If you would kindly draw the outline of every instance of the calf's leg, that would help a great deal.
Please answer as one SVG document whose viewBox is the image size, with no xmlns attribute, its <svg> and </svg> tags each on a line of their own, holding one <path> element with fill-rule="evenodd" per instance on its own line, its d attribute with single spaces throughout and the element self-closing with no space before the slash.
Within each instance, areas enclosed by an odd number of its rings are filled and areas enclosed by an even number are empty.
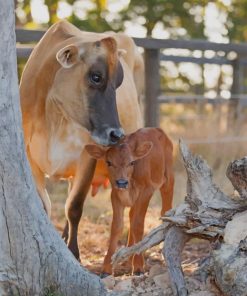
<svg viewBox="0 0 247 296">
<path fill-rule="evenodd" d="M 130 225 L 130 231 L 133 236 L 135 245 L 139 240 L 140 242 L 143 237 L 144 229 L 144 223 L 146 214 L 150 199 L 151 199 L 153 192 L 153 190 L 143 190 L 140 194 L 137 200 L 131 209 L 131 213 L 130 218 L 131 216 Z M 132 270 L 133 274 L 139 275 L 144 272 L 144 259 L 142 254 L 137 254 L 133 256 L 132 263 Z"/>
<path fill-rule="evenodd" d="M 110 274 L 112 274 L 112 269 L 111 258 L 115 251 L 117 247 L 119 238 L 123 230 L 123 223 L 124 205 L 123 207 L 120 201 L 117 197 L 116 193 L 113 188 L 111 195 L 111 199 L 113 211 L 113 216 L 112 220 L 110 238 L 108 250 L 104 260 L 101 277 L 104 277 Z"/>
<path fill-rule="evenodd" d="M 133 230 L 132 232 L 129 228 L 128 236 L 127 247 L 129 247 L 133 245 L 134 245 L 134 239 Z M 129 257 L 127 262 L 129 267 L 132 268 L 133 255 Z M 129 215 L 129 221 L 132 221 L 133 211 L 132 212 L 130 208 Z"/>
<path fill-rule="evenodd" d="M 172 172 L 171 172 L 167 178 L 166 179 L 166 180 L 161 187 L 160 190 L 162 201 L 162 205 L 161 216 L 163 216 L 165 212 L 171 209 L 172 207 L 173 198 L 174 184 L 174 176 Z"/>
</svg>

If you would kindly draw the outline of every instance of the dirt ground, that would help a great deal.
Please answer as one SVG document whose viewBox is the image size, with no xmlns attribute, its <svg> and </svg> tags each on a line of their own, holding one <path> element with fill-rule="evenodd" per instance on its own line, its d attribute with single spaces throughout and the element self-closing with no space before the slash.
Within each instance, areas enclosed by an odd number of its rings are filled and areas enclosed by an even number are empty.
<svg viewBox="0 0 247 296">
<path fill-rule="evenodd" d="M 86 200 L 84 209 L 84 213 L 80 223 L 78 240 L 79 244 L 81 264 L 95 274 L 100 274 L 104 256 L 108 246 L 109 233 L 112 215 L 109 197 L 110 193 L 110 189 L 101 192 L 93 198 L 89 195 Z M 131 269 L 129 263 L 124 263 L 118 266 L 114 272 L 114 277 L 110 277 L 105 280 L 108 288 L 116 290 L 131 290 L 131 295 L 155 296 L 172 295 L 170 281 L 162 254 L 163 243 L 145 252 L 145 274 L 139 277 L 131 276 Z M 193 240 L 186 245 L 183 252 L 182 259 L 182 264 L 186 279 L 187 286 L 191 295 L 205 296 L 216 295 L 221 295 L 213 283 L 208 279 L 204 282 L 199 279 L 196 272 L 200 261 L 208 256 L 210 252 L 210 247 L 209 243 L 201 240 Z M 62 232 L 65 223 L 64 212 L 64 205 L 66 197 L 67 186 L 66 182 L 60 182 L 54 185 L 48 184 L 48 189 L 51 194 L 52 204 L 52 220 L 59 232 Z M 146 217 L 145 228 L 145 233 L 147 233 L 162 222 L 159 220 L 160 206 L 160 200 L 157 193 L 152 200 Z M 119 242 L 119 246 L 125 245 L 128 233 L 128 212 L 126 209 L 125 216 L 125 226 L 123 234 Z"/>
</svg>

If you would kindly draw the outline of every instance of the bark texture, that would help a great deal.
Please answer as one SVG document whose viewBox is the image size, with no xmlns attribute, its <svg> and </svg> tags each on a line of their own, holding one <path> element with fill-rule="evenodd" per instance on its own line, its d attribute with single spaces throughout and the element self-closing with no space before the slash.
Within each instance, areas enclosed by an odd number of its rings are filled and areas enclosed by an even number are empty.
<svg viewBox="0 0 247 296">
<path fill-rule="evenodd" d="M 16 55 L 15 46 L 14 1 L 0 0 L 0 33 L 1 37 L 0 46 L 0 164 L 0 284 L 0 295 L 49 295 L 48 292 L 56 291 L 57 295 L 85 295 L 100 296 L 108 294 L 98 277 L 90 273 L 79 265 L 67 248 L 47 217 L 35 189 L 24 148 L 18 90 Z"/>
<path fill-rule="evenodd" d="M 174 295 L 184 296 L 188 294 L 185 284 L 180 258 L 185 242 L 194 237 L 197 237 L 209 240 L 211 242 L 218 242 L 211 245 L 213 250 L 211 256 L 207 261 L 207 268 L 215 278 L 216 282 L 223 293 L 230 296 L 247 296 L 247 199 L 247 157 L 230 163 L 227 170 L 227 175 L 239 195 L 232 198 L 223 193 L 212 180 L 212 172 L 205 160 L 196 155 L 192 155 L 185 143 L 180 140 L 180 150 L 184 163 L 188 177 L 187 188 L 187 194 L 183 203 L 166 213 L 162 219 L 164 223 L 155 229 L 136 245 L 128 248 L 120 249 L 113 257 L 113 265 L 127 258 L 135 253 L 139 253 L 156 244 L 165 241 L 163 253 L 166 260 L 171 281 Z"/>
</svg>

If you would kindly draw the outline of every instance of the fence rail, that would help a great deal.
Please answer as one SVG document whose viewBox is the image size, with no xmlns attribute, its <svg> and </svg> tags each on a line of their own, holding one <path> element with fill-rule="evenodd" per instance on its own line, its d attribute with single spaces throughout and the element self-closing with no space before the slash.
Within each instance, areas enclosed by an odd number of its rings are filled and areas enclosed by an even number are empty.
<svg viewBox="0 0 247 296">
<path fill-rule="evenodd" d="M 232 101 L 218 97 L 211 99 L 200 95 L 186 96 L 169 96 L 161 95 L 160 80 L 160 61 L 171 61 L 175 63 L 188 62 L 201 65 L 206 64 L 231 65 L 233 69 L 233 76 L 232 93 L 235 94 L 231 99 L 237 98 L 241 105 L 247 105 L 247 96 L 243 95 L 244 91 L 244 70 L 247 64 L 247 44 L 243 43 L 238 44 L 228 43 L 218 43 L 201 40 L 182 40 L 162 39 L 140 38 L 134 38 L 135 43 L 139 46 L 144 48 L 145 70 L 146 68 L 145 83 L 145 124 L 148 126 L 158 126 L 158 107 L 160 103 L 167 103 L 171 102 L 182 103 L 189 103 L 201 101 L 211 104 L 217 104 L 226 103 Z M 40 30 L 27 30 L 16 28 L 17 56 L 21 58 L 28 58 L 32 51 L 34 44 L 41 39 L 45 32 Z M 160 51 L 163 49 L 187 49 L 191 51 L 199 50 L 203 52 L 210 50 L 216 53 L 211 59 L 203 56 L 199 58 L 191 56 L 183 56 L 167 55 Z M 234 51 L 236 57 L 234 60 L 229 58 L 227 54 Z"/>
<path fill-rule="evenodd" d="M 231 104 L 233 99 L 236 100 L 241 100 L 241 104 L 244 106 L 247 105 L 247 95 L 233 95 L 232 94 L 231 99 L 227 99 L 220 96 L 215 96 L 217 97 L 212 98 L 201 95 L 195 95 L 191 94 L 191 95 L 163 95 L 158 96 L 158 103 L 168 103 L 185 104 L 189 104 L 194 103 L 201 102 L 205 104 L 215 105 L 224 104 Z"/>
</svg>

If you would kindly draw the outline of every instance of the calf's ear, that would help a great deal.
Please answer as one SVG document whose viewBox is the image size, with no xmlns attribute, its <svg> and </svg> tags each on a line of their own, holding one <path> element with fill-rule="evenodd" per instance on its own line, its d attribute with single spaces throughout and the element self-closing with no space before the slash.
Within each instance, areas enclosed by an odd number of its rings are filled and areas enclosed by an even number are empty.
<svg viewBox="0 0 247 296">
<path fill-rule="evenodd" d="M 106 152 L 106 150 L 105 149 L 98 146 L 94 144 L 87 144 L 85 147 L 86 150 L 91 157 L 96 159 L 100 159 L 104 157 Z"/>
<path fill-rule="evenodd" d="M 72 44 L 67 46 L 66 46 L 58 51 L 56 55 L 56 58 L 59 63 L 65 68 L 70 68 L 80 60 L 80 57 L 82 54 L 83 49 L 79 49 L 76 45 Z"/>
<path fill-rule="evenodd" d="M 138 143 L 134 149 L 133 154 L 134 158 L 136 159 L 140 159 L 148 155 L 150 152 L 153 146 L 153 143 L 150 141 L 144 141 L 146 142 Z"/>
</svg>

